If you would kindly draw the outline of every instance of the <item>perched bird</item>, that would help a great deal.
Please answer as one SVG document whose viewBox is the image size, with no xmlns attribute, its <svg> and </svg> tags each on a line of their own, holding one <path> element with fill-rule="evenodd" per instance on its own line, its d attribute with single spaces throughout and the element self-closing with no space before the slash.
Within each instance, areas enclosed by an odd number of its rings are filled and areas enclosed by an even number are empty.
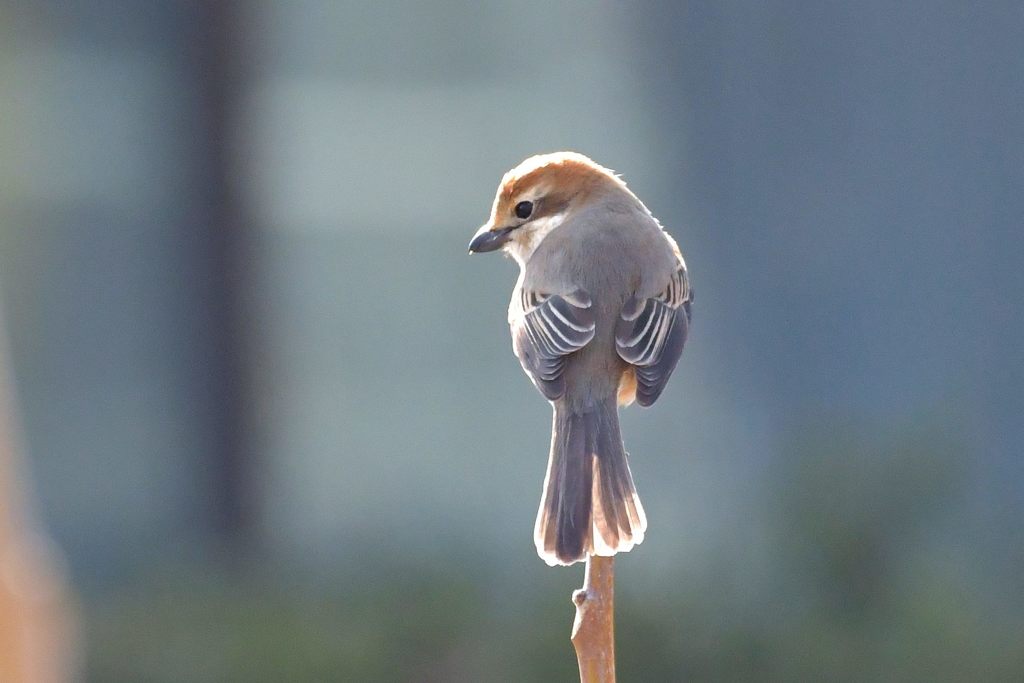
<svg viewBox="0 0 1024 683">
<path fill-rule="evenodd" d="M 562 152 L 531 157 L 503 176 L 487 223 L 479 229 L 468 246 L 471 253 L 505 250 L 521 267 L 508 312 L 514 352 L 531 381 L 555 409 L 548 467 L 534 534 L 538 554 L 550 565 L 575 563 L 591 555 L 610 555 L 628 551 L 643 540 L 647 519 L 635 489 L 618 425 L 618 405 L 650 406 L 659 398 L 680 357 L 690 326 L 692 297 L 685 262 L 674 240 L 619 177 L 582 154 Z"/>
</svg>

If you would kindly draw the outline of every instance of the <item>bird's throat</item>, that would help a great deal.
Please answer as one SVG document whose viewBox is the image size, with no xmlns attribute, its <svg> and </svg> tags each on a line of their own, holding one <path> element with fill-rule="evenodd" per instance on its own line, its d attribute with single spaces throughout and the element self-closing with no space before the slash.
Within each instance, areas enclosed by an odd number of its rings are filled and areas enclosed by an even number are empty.
<svg viewBox="0 0 1024 683">
<path fill-rule="evenodd" d="M 536 219 L 514 233 L 513 237 L 505 246 L 506 252 L 510 255 L 523 267 L 546 236 L 565 223 L 566 214 L 562 212 Z"/>
</svg>

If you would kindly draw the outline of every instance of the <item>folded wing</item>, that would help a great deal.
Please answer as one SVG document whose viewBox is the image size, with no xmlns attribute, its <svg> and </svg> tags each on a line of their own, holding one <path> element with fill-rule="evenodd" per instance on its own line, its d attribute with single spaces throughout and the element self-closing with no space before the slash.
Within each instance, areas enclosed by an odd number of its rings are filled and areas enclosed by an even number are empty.
<svg viewBox="0 0 1024 683">
<path fill-rule="evenodd" d="M 579 290 L 567 295 L 548 295 L 530 291 L 524 288 L 513 302 L 514 313 L 510 318 L 514 352 L 525 370 L 542 394 L 549 400 L 554 400 L 564 395 L 565 387 L 563 372 L 567 356 L 582 348 L 593 339 L 595 332 L 595 318 L 592 299 L 585 291 Z"/>
<path fill-rule="evenodd" d="M 680 259 L 678 268 L 670 278 L 664 290 L 654 297 L 639 300 L 634 294 L 625 304 L 616 327 L 616 348 L 620 357 L 635 368 L 637 384 L 636 399 L 641 406 L 651 406 L 662 393 L 678 361 L 687 338 L 691 315 L 692 294 L 685 265 Z"/>
</svg>

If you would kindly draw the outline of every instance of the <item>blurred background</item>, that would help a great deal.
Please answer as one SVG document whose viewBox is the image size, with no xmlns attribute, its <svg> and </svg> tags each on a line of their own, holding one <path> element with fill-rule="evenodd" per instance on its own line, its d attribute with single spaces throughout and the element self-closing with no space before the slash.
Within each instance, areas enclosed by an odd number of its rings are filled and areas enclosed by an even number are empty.
<svg viewBox="0 0 1024 683">
<path fill-rule="evenodd" d="M 250 681 L 572 681 L 570 592 L 582 582 L 582 568 L 550 569 L 534 555 L 532 529 L 547 457 L 550 412 L 512 357 L 504 313 L 517 270 L 509 259 L 465 256 L 468 239 L 486 217 L 501 173 L 532 153 L 574 148 L 619 171 L 682 245 L 697 295 L 691 339 L 672 383 L 654 409 L 626 411 L 623 432 L 651 524 L 646 542 L 618 563 L 618 658 L 622 680 L 1024 680 L 1024 318 L 1019 311 L 1024 290 L 1024 10 L 1018 2 L 521 2 L 36 2 L 0 4 L 0 279 L 22 497 L 60 551 L 50 558 L 76 597 L 81 680 L 109 682 Z"/>
</svg>

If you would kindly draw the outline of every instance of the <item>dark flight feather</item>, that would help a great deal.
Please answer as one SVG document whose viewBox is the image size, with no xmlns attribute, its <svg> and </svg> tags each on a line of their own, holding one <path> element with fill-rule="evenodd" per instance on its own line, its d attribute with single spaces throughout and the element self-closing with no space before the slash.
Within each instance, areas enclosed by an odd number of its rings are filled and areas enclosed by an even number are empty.
<svg viewBox="0 0 1024 683">
<path fill-rule="evenodd" d="M 514 352 L 519 359 L 524 369 L 544 396 L 550 400 L 554 400 L 564 395 L 565 387 L 563 373 L 566 356 L 582 348 L 593 339 L 595 332 L 595 317 L 591 299 L 585 292 L 579 290 L 565 297 L 558 295 L 546 296 L 524 290 L 519 298 L 518 305 L 521 313 L 511 321 Z"/>
<path fill-rule="evenodd" d="M 691 317 L 691 306 L 693 299 L 685 267 L 681 264 L 662 292 L 654 297 L 640 300 L 633 296 L 625 304 L 616 327 L 616 349 L 621 358 L 635 367 L 637 383 L 636 400 L 642 406 L 651 406 L 663 391 L 679 359 L 686 341 Z"/>
</svg>

